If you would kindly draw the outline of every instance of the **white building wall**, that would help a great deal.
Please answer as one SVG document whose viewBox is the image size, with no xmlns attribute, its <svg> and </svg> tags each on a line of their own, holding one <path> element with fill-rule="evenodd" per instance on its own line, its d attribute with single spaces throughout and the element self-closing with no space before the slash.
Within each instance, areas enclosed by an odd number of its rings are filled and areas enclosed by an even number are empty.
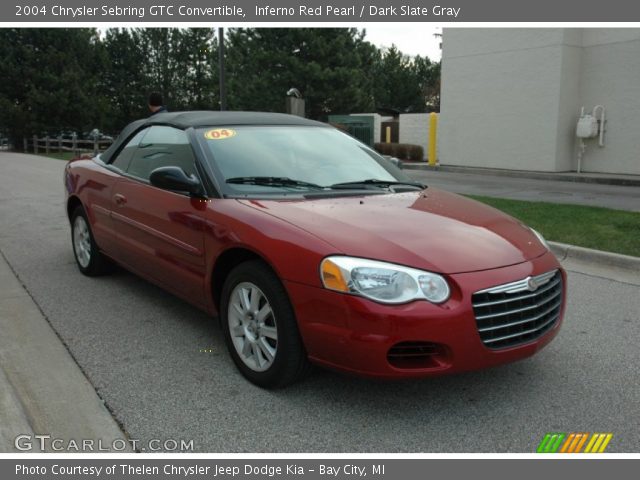
<svg viewBox="0 0 640 480">
<path fill-rule="evenodd" d="M 640 115 L 640 29 L 470 29 L 448 28 L 444 32 L 443 46 L 440 139 L 440 160 L 441 164 L 524 170 L 555 171 L 575 171 L 577 164 L 577 141 L 575 137 L 575 127 L 582 104 L 589 110 L 596 104 L 604 104 L 608 118 L 604 149 L 597 147 L 597 141 L 589 140 L 582 171 L 640 174 L 640 138 L 637 120 Z"/>
<path fill-rule="evenodd" d="M 556 137 L 558 102 L 560 95 L 560 72 L 563 59 L 563 29 L 445 29 L 443 44 L 441 110 L 441 164 L 523 170 L 556 171 Z"/>
<path fill-rule="evenodd" d="M 399 114 L 399 143 L 418 145 L 422 146 L 424 154 L 424 158 L 426 159 L 428 155 L 429 131 L 429 113 L 410 113 L 408 114 Z M 436 130 L 436 135 L 438 135 L 438 130 Z"/>
<path fill-rule="evenodd" d="M 640 175 L 640 29 L 585 29 L 583 34 L 582 77 L 580 84 L 580 105 L 590 110 L 599 103 L 605 107 L 607 120 L 605 128 L 604 147 L 599 147 L 596 139 L 586 141 L 587 147 L 582 162 L 583 170 L 589 172 L 623 173 Z"/>
<path fill-rule="evenodd" d="M 555 155 L 555 166 L 554 171 L 573 171 L 577 169 L 577 152 L 575 148 L 576 142 L 576 125 L 580 109 L 580 88 L 582 49 L 582 29 L 565 29 L 562 50 L 562 62 L 560 66 L 560 82 L 556 108 L 552 116 L 556 116 Z"/>
<path fill-rule="evenodd" d="M 422 146 L 424 157 L 425 161 L 428 153 L 429 131 L 429 113 L 409 113 L 409 114 L 399 114 L 399 143 L 404 143 Z M 381 123 L 385 121 L 391 121 L 394 117 L 384 117 L 378 114 L 372 113 L 356 113 L 351 116 L 370 116 L 374 117 L 374 142 L 381 142 Z M 439 128 L 436 135 L 439 136 Z M 440 149 L 437 143 L 437 151 Z"/>
</svg>

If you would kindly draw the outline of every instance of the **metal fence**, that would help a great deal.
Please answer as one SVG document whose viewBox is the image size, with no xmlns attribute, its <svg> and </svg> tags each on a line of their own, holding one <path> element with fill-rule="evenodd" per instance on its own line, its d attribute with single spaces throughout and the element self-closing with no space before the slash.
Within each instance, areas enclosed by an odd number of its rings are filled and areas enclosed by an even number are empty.
<svg viewBox="0 0 640 480">
<path fill-rule="evenodd" d="M 369 146 L 373 146 L 374 140 L 374 122 L 373 117 L 369 116 L 343 115 L 330 115 L 328 119 L 331 124 L 333 124 L 346 131 L 353 136 Z"/>
</svg>

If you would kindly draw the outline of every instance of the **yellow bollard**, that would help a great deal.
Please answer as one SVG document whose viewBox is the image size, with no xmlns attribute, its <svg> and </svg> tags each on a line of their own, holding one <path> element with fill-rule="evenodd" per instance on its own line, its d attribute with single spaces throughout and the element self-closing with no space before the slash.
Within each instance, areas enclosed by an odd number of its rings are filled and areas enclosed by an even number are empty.
<svg viewBox="0 0 640 480">
<path fill-rule="evenodd" d="M 386 143 L 391 143 L 391 127 L 387 126 L 386 129 Z"/>
<path fill-rule="evenodd" d="M 429 135 L 428 158 L 428 164 L 432 166 L 436 166 L 436 157 L 437 153 L 436 144 L 436 138 L 437 130 L 438 116 L 435 112 L 431 112 L 429 120 Z"/>
</svg>

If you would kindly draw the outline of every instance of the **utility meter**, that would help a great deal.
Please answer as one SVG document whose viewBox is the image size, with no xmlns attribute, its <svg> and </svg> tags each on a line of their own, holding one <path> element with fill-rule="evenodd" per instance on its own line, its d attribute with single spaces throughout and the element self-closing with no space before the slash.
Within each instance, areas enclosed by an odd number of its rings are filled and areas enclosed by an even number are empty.
<svg viewBox="0 0 640 480">
<path fill-rule="evenodd" d="M 589 114 L 585 114 L 579 118 L 577 125 L 576 132 L 577 137 L 582 138 L 592 138 L 598 136 L 599 129 L 597 119 L 593 115 Z"/>
</svg>

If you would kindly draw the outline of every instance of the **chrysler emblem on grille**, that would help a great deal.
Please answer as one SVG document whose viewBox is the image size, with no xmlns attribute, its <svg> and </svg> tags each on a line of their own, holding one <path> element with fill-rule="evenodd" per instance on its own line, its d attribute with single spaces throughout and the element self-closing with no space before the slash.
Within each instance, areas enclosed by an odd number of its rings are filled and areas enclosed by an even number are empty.
<svg viewBox="0 0 640 480">
<path fill-rule="evenodd" d="M 535 278 L 529 277 L 527 281 L 527 284 L 528 290 L 533 292 L 533 291 L 537 290 L 538 286 L 539 286 L 538 283 Z"/>
</svg>

